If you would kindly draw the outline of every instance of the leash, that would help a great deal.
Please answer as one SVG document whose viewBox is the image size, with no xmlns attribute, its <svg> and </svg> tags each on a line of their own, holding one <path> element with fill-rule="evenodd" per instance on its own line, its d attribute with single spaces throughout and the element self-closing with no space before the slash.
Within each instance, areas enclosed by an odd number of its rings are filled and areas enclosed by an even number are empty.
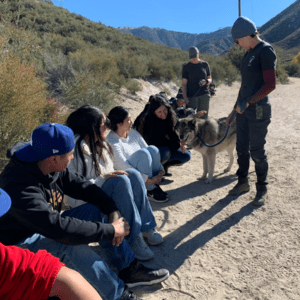
<svg viewBox="0 0 300 300">
<path fill-rule="evenodd" d="M 229 120 L 229 125 L 228 125 L 224 136 L 221 140 L 214 144 L 206 144 L 200 136 L 201 135 L 197 135 L 197 137 L 200 141 L 201 143 L 207 147 L 214 147 L 220 144 L 227 138 L 230 128 L 232 121 L 234 118 L 237 112 L 235 111 L 234 111 L 231 116 Z"/>
<path fill-rule="evenodd" d="M 235 111 L 234 111 L 231 116 L 229 120 L 229 125 L 228 125 L 224 136 L 221 140 L 214 144 L 208 144 L 204 142 L 202 138 L 198 135 L 197 136 L 201 143 L 207 147 L 214 147 L 220 144 L 227 138 L 230 128 L 232 121 L 234 118 L 237 112 Z M 202 86 L 200 86 L 200 87 L 197 91 L 192 98 L 194 98 L 196 95 L 200 90 Z M 186 114 L 186 105 L 188 105 L 187 103 L 184 107 L 184 111 Z"/>
</svg>

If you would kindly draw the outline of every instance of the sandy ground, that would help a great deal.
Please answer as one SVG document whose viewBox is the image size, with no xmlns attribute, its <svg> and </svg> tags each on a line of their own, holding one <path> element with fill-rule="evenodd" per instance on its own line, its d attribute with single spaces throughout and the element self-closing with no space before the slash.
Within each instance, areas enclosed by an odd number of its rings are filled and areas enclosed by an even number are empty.
<svg viewBox="0 0 300 300">
<path fill-rule="evenodd" d="M 250 204 L 255 195 L 255 185 L 256 177 L 252 161 L 250 168 L 251 191 L 239 197 L 228 196 L 228 191 L 237 183 L 235 174 L 237 167 L 236 158 L 232 170 L 228 173 L 223 173 L 229 159 L 226 153 L 220 153 L 217 158 L 213 184 L 207 184 L 200 180 L 202 173 L 202 156 L 192 149 L 192 160 L 181 167 L 174 167 L 170 169 L 173 176 L 161 187 L 170 194 L 170 201 L 163 204 L 151 203 L 158 225 L 157 229 L 164 236 L 164 244 L 152 248 L 156 257 L 146 265 L 167 268 L 170 272 L 170 277 L 161 284 L 149 287 L 134 288 L 135 293 L 146 300 L 228 299 L 232 300 L 251 299 L 266 299 L 271 300 L 300 299 L 300 207 L 299 203 L 300 163 L 300 112 L 299 107 L 300 79 L 291 78 L 288 85 L 278 85 L 270 96 L 272 107 L 272 121 L 269 127 L 266 147 L 269 160 L 269 199 L 265 206 L 257 208 Z M 240 83 L 234 83 L 232 87 L 223 85 L 219 86 L 215 97 L 211 98 L 210 116 L 216 118 L 228 116 L 236 99 Z M 131 109 L 131 115 L 135 118 L 143 108 L 150 95 L 165 89 L 170 91 L 170 96 L 175 96 L 177 87 L 171 84 L 162 85 L 140 81 L 144 88 L 136 97 L 122 98 L 119 103 Z"/>
</svg>

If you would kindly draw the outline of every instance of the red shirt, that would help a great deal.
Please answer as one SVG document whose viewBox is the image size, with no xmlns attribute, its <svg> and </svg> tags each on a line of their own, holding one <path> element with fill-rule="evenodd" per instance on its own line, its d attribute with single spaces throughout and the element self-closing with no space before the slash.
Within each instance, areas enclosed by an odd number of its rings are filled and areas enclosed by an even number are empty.
<svg viewBox="0 0 300 300">
<path fill-rule="evenodd" d="M 52 287 L 59 271 L 64 264 L 59 261 L 59 259 L 53 256 L 44 250 L 39 250 L 36 254 L 26 249 L 24 249 L 14 246 L 6 246 L 0 243 L 0 299 L 13 300 L 19 300 L 48 299 Z"/>
</svg>

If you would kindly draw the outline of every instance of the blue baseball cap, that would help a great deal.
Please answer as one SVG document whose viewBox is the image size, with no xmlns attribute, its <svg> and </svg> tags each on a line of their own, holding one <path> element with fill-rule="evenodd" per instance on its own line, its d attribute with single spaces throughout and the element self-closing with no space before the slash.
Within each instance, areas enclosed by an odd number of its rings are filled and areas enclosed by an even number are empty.
<svg viewBox="0 0 300 300">
<path fill-rule="evenodd" d="M 10 209 L 11 205 L 11 200 L 9 196 L 5 191 L 0 188 L 0 217 L 1 217 Z"/>
<path fill-rule="evenodd" d="M 235 40 L 258 33 L 255 23 L 246 17 L 241 16 L 236 20 L 231 29 L 231 32 L 233 40 Z"/>
<path fill-rule="evenodd" d="M 73 150 L 75 146 L 74 139 L 74 134 L 72 130 L 67 126 L 55 123 L 45 123 L 36 128 L 32 133 L 30 142 L 21 147 L 15 151 L 17 158 L 22 161 L 29 162 L 33 162 L 42 160 L 52 156 L 62 155 L 67 153 Z"/>
</svg>

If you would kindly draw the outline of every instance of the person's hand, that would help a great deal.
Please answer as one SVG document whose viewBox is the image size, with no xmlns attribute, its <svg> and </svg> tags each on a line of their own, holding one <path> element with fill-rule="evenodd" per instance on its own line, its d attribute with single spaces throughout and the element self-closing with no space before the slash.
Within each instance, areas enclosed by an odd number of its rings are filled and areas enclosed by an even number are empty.
<svg viewBox="0 0 300 300">
<path fill-rule="evenodd" d="M 198 119 L 199 118 L 208 112 L 204 110 L 201 111 L 198 111 L 197 114 Z"/>
<path fill-rule="evenodd" d="M 226 124 L 227 126 L 231 125 L 234 121 L 236 117 L 236 112 L 237 112 L 234 108 L 231 113 L 229 115 L 226 120 Z"/>
<path fill-rule="evenodd" d="M 187 104 L 190 102 L 187 97 L 185 100 L 184 98 L 184 103 Z"/>
<path fill-rule="evenodd" d="M 181 149 L 182 153 L 184 153 L 188 150 L 187 149 L 185 145 L 180 145 L 180 151 Z"/>
<path fill-rule="evenodd" d="M 185 147 L 186 142 L 181 140 L 180 143 L 180 149 L 184 154 L 187 150 L 186 145 Z"/>
<path fill-rule="evenodd" d="M 149 184 L 155 184 L 159 183 L 162 179 L 162 176 L 158 175 L 154 176 L 154 177 L 150 179 L 148 178 L 146 182 L 144 183 Z"/>
<path fill-rule="evenodd" d="M 186 102 L 182 99 L 178 99 L 177 102 L 178 106 L 183 106 L 185 103 Z"/>
<path fill-rule="evenodd" d="M 113 240 L 112 239 L 112 244 L 118 246 L 122 243 L 124 237 L 128 235 L 130 232 L 130 227 L 128 223 L 125 219 L 125 218 L 122 217 L 112 223 L 113 226 L 115 230 L 115 234 Z"/>
<path fill-rule="evenodd" d="M 111 172 L 104 175 L 103 176 L 105 179 L 106 180 L 112 177 L 118 177 L 118 175 L 122 175 L 124 174 L 128 176 L 129 174 L 126 172 L 121 170 L 117 170 L 112 172 Z"/>
<path fill-rule="evenodd" d="M 199 82 L 201 82 L 200 86 L 203 86 L 208 84 L 208 80 L 207 79 L 203 79 Z"/>
<path fill-rule="evenodd" d="M 239 114 L 243 114 L 243 113 L 245 110 L 249 105 L 249 103 L 246 103 L 246 107 L 243 107 L 243 108 L 239 105 L 238 104 L 236 110 Z"/>
<path fill-rule="evenodd" d="M 158 176 L 162 178 L 165 173 L 165 170 L 163 169 L 159 171 Z"/>
<path fill-rule="evenodd" d="M 241 114 L 246 110 L 249 105 L 249 103 L 251 99 L 250 97 L 245 98 L 247 99 L 239 100 L 237 102 L 237 106 L 236 111 L 240 114 Z"/>
</svg>

